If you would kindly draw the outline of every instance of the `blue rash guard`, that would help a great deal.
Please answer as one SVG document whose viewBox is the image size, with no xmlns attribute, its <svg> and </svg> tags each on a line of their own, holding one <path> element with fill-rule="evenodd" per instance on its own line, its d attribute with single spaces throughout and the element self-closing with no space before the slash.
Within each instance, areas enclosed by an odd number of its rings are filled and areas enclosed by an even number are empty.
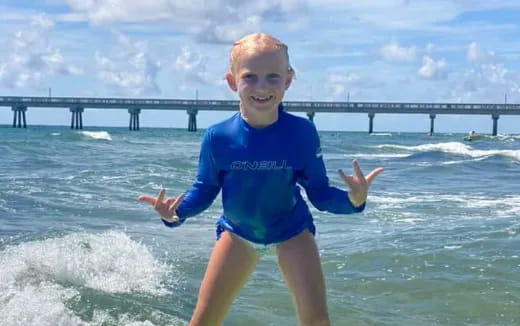
<svg viewBox="0 0 520 326">
<path fill-rule="evenodd" d="M 257 129 L 250 126 L 242 119 L 239 112 L 222 122 L 208 128 L 202 141 L 198 172 L 195 183 L 176 210 L 181 222 L 171 223 L 162 220 L 166 225 L 172 227 L 178 226 L 184 222 L 186 218 L 196 215 L 208 208 L 222 188 L 223 215 L 218 220 L 217 233 L 226 230 L 255 243 L 264 244 L 278 243 L 291 238 L 306 229 L 314 233 L 315 229 L 312 216 L 300 192 L 299 184 L 304 188 L 310 201 L 318 210 L 341 214 L 361 212 L 365 206 L 353 207 L 347 196 L 347 192 L 329 185 L 321 152 L 318 133 L 313 124 L 309 120 L 286 113 L 280 104 L 278 120 L 265 128 Z"/>
</svg>

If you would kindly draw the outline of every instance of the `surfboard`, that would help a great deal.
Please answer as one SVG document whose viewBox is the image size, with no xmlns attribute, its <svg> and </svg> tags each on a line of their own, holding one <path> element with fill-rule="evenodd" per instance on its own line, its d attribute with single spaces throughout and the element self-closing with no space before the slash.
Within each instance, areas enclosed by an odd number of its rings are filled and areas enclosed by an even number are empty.
<svg viewBox="0 0 520 326">
<path fill-rule="evenodd" d="M 464 141 L 475 141 L 484 139 L 486 137 L 483 135 L 471 135 L 473 136 L 468 136 L 464 138 Z"/>
</svg>

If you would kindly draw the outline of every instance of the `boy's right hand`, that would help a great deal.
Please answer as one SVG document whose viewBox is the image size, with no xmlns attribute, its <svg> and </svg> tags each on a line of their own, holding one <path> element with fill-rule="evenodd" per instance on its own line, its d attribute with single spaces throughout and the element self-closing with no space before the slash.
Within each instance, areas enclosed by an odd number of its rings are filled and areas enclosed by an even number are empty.
<svg viewBox="0 0 520 326">
<path fill-rule="evenodd" d="M 179 205 L 184 198 L 184 194 L 182 194 L 176 198 L 172 197 L 164 199 L 166 191 L 163 187 L 159 192 L 157 197 L 154 197 L 146 195 L 142 195 L 138 196 L 138 200 L 147 202 L 152 205 L 155 210 L 160 216 L 162 220 L 171 224 L 180 222 L 180 218 L 176 214 L 176 210 Z"/>
</svg>

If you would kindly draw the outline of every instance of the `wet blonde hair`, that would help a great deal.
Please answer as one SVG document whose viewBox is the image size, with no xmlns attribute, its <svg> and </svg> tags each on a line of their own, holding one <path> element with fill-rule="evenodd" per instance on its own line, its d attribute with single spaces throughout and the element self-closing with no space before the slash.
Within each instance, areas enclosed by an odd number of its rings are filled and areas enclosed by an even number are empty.
<svg viewBox="0 0 520 326">
<path fill-rule="evenodd" d="M 252 53 L 257 51 L 268 50 L 280 50 L 285 55 L 287 63 L 288 71 L 293 74 L 293 78 L 295 73 L 289 61 L 288 49 L 287 45 L 282 42 L 274 37 L 270 35 L 263 33 L 254 33 L 246 36 L 239 40 L 234 43 L 230 53 L 230 69 L 231 73 L 233 73 L 237 63 L 239 61 L 240 57 L 244 55 L 244 53 Z"/>
</svg>

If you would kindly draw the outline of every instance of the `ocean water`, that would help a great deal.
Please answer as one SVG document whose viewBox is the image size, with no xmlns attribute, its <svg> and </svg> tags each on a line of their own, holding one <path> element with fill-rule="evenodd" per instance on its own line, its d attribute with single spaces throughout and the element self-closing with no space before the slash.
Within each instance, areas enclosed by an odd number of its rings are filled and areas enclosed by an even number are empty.
<svg viewBox="0 0 520 326">
<path fill-rule="evenodd" d="M 139 194 L 155 194 L 162 185 L 174 196 L 189 187 L 195 175 L 202 131 L 194 133 L 176 129 L 145 129 L 133 133 L 124 128 L 90 128 L 78 132 L 64 127 L 30 127 L 26 130 L 0 126 L 0 325 L 56 326 L 61 325 L 184 325 L 191 315 L 199 285 L 214 241 L 214 224 L 221 211 L 220 196 L 208 210 L 176 229 L 165 228 L 151 208 L 136 199 Z M 502 135 L 465 143 L 461 134 L 441 134 L 383 133 L 321 132 L 322 148 L 332 184 L 342 185 L 336 173 L 338 167 L 350 172 L 350 161 L 357 159 L 365 173 L 381 165 L 385 170 L 372 185 L 366 211 L 355 215 L 334 215 L 313 210 L 318 231 L 317 238 L 326 280 L 332 325 L 397 325 L 401 326 L 454 325 L 520 325 L 520 135 Z M 229 312 L 225 325 L 297 325 L 289 294 L 277 268 L 275 256 L 264 256 Z"/>
</svg>

